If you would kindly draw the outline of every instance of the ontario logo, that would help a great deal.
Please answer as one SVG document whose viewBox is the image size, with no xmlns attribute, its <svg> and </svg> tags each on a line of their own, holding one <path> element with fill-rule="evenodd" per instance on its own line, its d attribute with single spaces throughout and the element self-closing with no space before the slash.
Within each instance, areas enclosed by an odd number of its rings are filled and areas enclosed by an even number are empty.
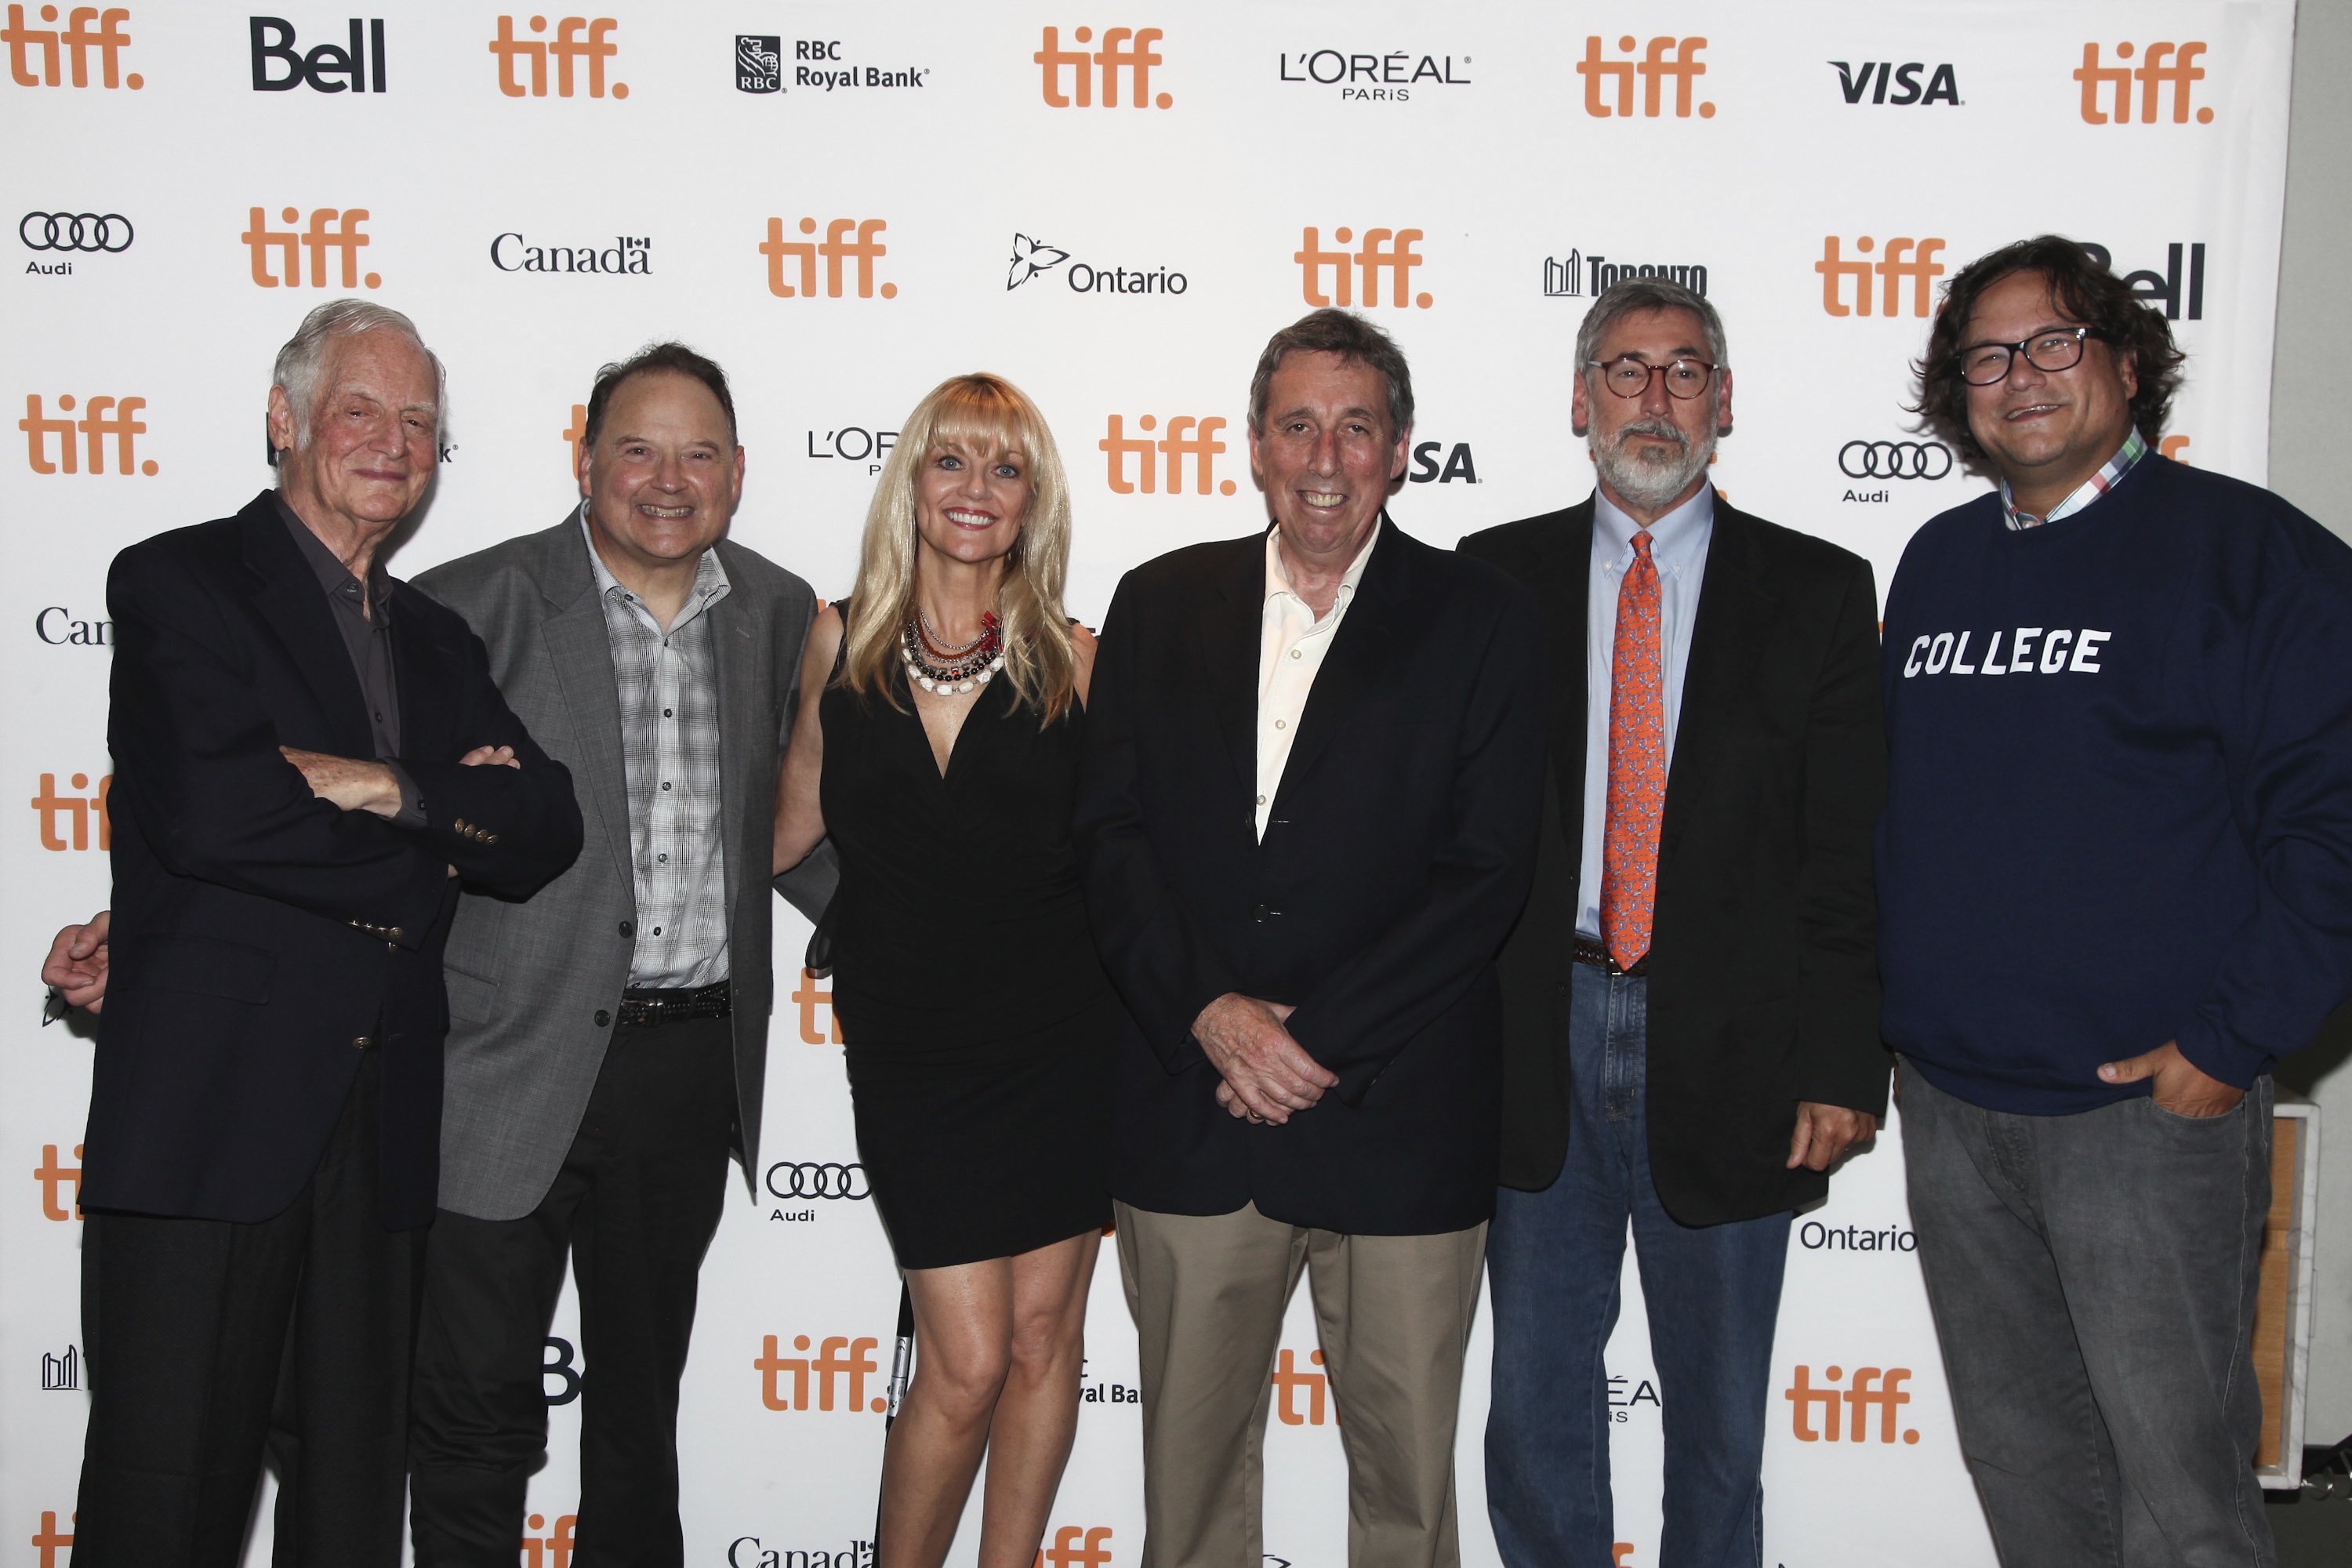
<svg viewBox="0 0 2352 1568">
<path fill-rule="evenodd" d="M 1009 292 L 1049 273 L 1057 273 L 1070 291 L 1083 294 L 1181 295 L 1188 291 L 1190 282 L 1185 273 L 1162 266 L 1152 268 L 1096 265 L 1083 260 L 1071 261 L 1069 251 L 1018 232 L 1013 236 L 1006 288 Z"/>
</svg>

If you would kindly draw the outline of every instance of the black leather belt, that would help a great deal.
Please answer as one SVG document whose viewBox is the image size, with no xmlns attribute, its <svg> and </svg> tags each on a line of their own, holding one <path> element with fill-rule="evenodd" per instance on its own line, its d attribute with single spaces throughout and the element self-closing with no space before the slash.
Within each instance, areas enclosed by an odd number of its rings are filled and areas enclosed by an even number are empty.
<svg viewBox="0 0 2352 1568">
<path fill-rule="evenodd" d="M 648 1026 L 695 1019 L 728 1017 L 732 1014 L 730 983 L 721 982 L 705 987 L 678 989 L 631 988 L 625 990 L 618 1015 L 621 1024 Z"/>
<path fill-rule="evenodd" d="M 1635 977 L 1647 977 L 1647 952 L 1629 968 L 1621 968 L 1602 943 L 1579 934 L 1574 940 L 1574 957 L 1576 962 L 1598 967 L 1612 974 L 1622 974 Z"/>
</svg>

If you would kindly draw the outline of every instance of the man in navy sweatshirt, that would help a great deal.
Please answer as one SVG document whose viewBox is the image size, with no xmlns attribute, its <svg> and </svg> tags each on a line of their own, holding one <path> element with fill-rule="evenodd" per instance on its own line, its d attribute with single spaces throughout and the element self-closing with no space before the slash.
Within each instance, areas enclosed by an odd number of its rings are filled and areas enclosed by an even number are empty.
<svg viewBox="0 0 2352 1568">
<path fill-rule="evenodd" d="M 2047 236 L 1994 251 L 1955 276 L 1917 370 L 1917 412 L 1999 489 L 1927 523 L 1908 544 L 1886 604 L 1884 648 L 1891 780 L 1878 856 L 1885 1036 L 1895 1049 L 1910 1204 L 1964 1450 L 2005 1565 L 2274 1563 L 2252 1460 L 2262 1406 L 2248 1352 L 2269 1183 L 2272 1063 L 2304 1045 L 2352 989 L 2352 551 L 2284 501 L 2253 486 L 2174 462 L 2156 453 L 2182 360 L 2164 319 L 2081 245 Z"/>
</svg>

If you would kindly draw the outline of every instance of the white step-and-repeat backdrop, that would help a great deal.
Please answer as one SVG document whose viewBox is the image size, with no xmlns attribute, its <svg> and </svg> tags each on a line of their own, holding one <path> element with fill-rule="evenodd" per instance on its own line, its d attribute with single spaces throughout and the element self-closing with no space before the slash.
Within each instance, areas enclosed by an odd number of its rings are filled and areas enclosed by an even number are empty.
<svg viewBox="0 0 2352 1568">
<path fill-rule="evenodd" d="M 1571 337 L 1592 294 L 1620 275 L 1656 271 L 1701 288 L 1726 317 L 1741 395 L 1717 474 L 1741 506 L 1864 552 L 1886 582 L 1913 528 L 1979 489 L 1899 407 L 1941 281 L 1996 244 L 2053 228 L 2098 244 L 2172 320 L 2191 357 L 2168 453 L 2263 479 L 2293 22 L 2292 0 L 2165 4 L 617 4 L 609 16 L 478 3 L 67 5 L 11 2 L 0 187 L 17 223 L 0 375 L 19 442 L 1 465 L 4 770 L 22 815 L 0 841 L 10 1014 L 0 1039 L 0 1563 L 64 1563 L 83 1421 L 74 1201 L 90 1048 L 67 1027 L 38 1027 L 33 970 L 52 930 L 107 899 L 106 564 L 134 539 L 233 510 L 265 483 L 263 407 L 273 351 L 316 302 L 351 293 L 409 311 L 450 367 L 444 468 L 427 512 L 393 564 L 403 574 L 554 520 L 573 502 L 572 448 L 594 368 L 654 338 L 684 338 L 733 375 L 750 472 L 735 534 L 835 595 L 847 591 L 870 481 L 904 412 L 943 375 L 984 367 L 1024 384 L 1052 419 L 1076 486 L 1073 612 L 1097 617 L 1122 570 L 1169 548 L 1263 526 L 1242 434 L 1248 374 L 1266 335 L 1314 305 L 1354 305 L 1397 335 L 1415 367 L 1423 420 L 1394 517 L 1434 542 L 1580 499 L 1591 475 L 1567 419 Z M 869 1559 L 897 1279 L 862 1181 L 824 984 L 781 985 L 756 1195 L 739 1184 L 708 1263 L 682 1423 L 688 1562 L 717 1568 L 856 1568 Z M 1912 1254 L 1895 1128 L 1795 1228 L 1777 1349 L 1767 1477 L 1767 1561 L 1790 1564 L 1990 1564 Z M 1040 1568 L 1118 1568 L 1142 1548 L 1135 1344 L 1107 1248 L 1091 1314 L 1083 1418 Z M 1270 1564 L 1338 1565 L 1345 1554 L 1344 1469 L 1302 1297 L 1276 1366 L 1265 1534 Z M 1621 1564 L 1655 1563 L 1661 1406 L 1632 1270 L 1611 1358 Z M 568 1300 L 547 1348 L 555 1438 L 518 1563 L 562 1568 L 572 1554 L 579 1346 Z M 1465 1560 L 1492 1563 L 1479 1458 L 1490 1360 L 1482 1323 L 1464 1403 L 1460 1460 Z M 788 916 L 777 931 L 778 970 L 796 975 L 806 927 Z M 977 1507 L 951 1561 L 973 1559 Z"/>
</svg>

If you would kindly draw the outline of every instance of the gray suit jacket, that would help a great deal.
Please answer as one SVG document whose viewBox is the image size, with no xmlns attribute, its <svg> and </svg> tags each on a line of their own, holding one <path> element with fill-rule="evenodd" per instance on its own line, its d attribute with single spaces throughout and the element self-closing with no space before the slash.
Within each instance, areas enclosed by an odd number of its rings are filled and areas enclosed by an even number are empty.
<svg viewBox="0 0 2352 1568">
<path fill-rule="evenodd" d="M 488 647 L 491 678 L 535 740 L 572 772 L 584 825 L 584 847 L 572 868 L 526 901 L 466 893 L 455 920 L 444 964 L 452 1022 L 446 1040 L 439 1206 L 485 1220 L 522 1217 L 544 1198 L 574 1138 L 613 1031 L 604 1017 L 618 1007 L 633 956 L 634 885 L 620 711 L 604 616 L 576 512 L 554 526 L 425 572 L 414 584 L 461 615 Z M 738 1127 L 747 1180 L 755 1173 L 766 1047 L 773 988 L 770 895 L 774 792 L 797 701 L 799 655 L 817 606 L 809 584 L 750 550 L 722 540 L 717 547 L 731 590 L 710 612 L 718 662 L 723 831 L 729 907 Z M 829 845 L 775 887 L 804 911 L 821 911 L 835 875 Z"/>
</svg>

